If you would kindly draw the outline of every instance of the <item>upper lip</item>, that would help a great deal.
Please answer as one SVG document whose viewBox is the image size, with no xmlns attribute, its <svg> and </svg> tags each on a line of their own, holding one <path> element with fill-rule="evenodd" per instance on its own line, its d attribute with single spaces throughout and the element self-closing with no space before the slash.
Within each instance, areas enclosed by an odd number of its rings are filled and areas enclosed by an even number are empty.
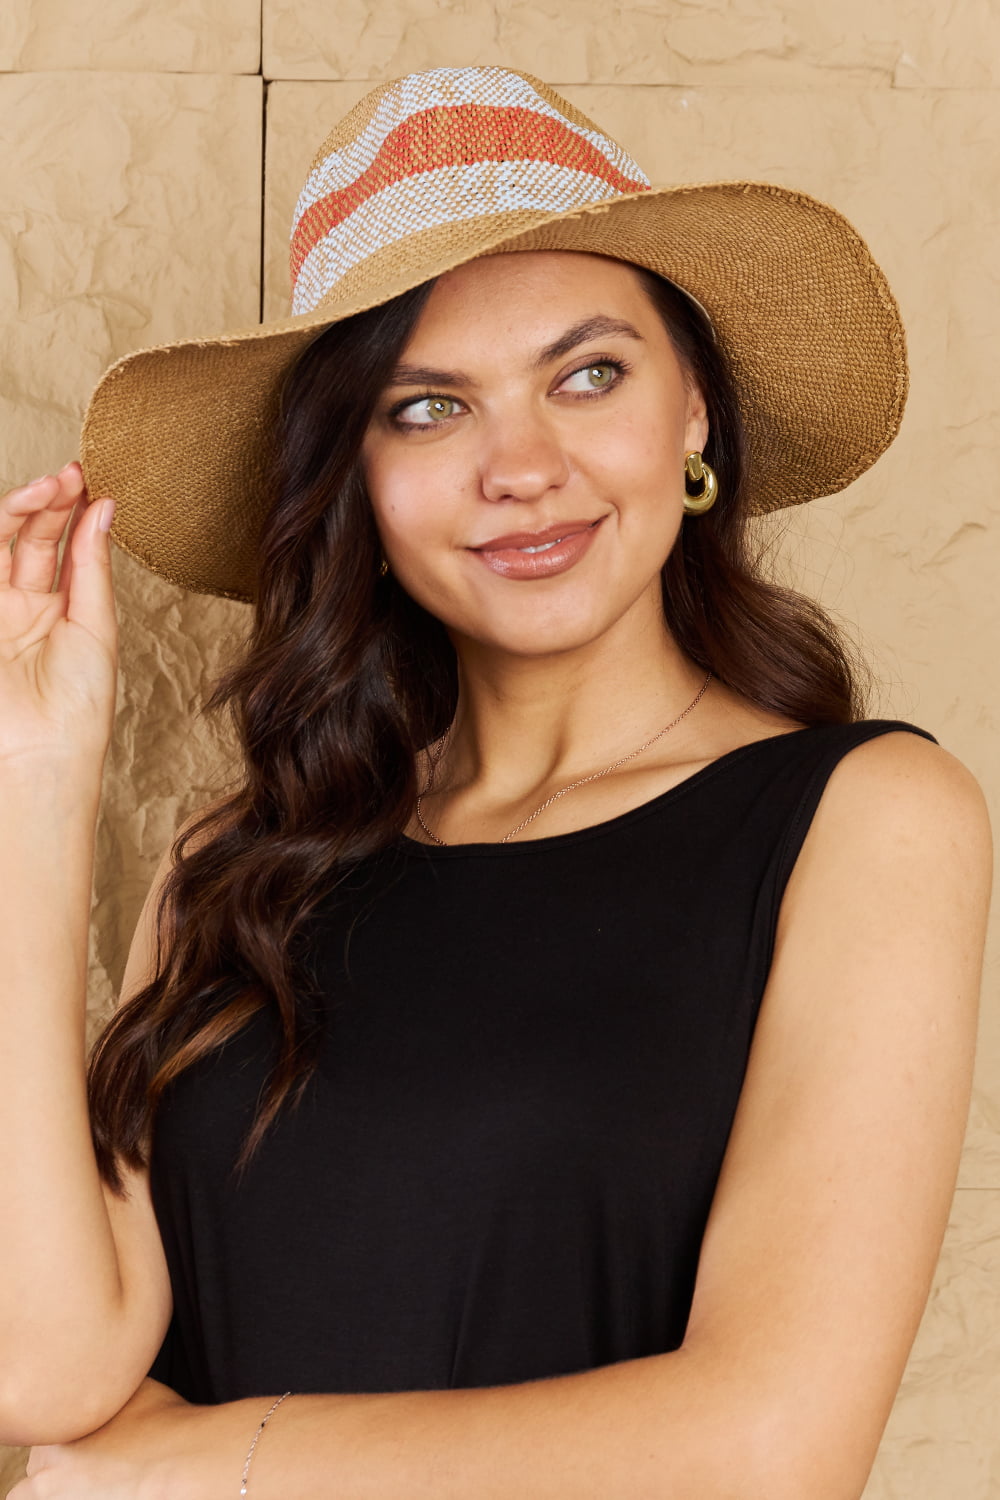
<svg viewBox="0 0 1000 1500">
<path fill-rule="evenodd" d="M 596 525 L 601 518 L 590 520 L 576 520 L 556 523 L 537 531 L 505 534 L 474 545 L 470 550 L 508 550 L 540 545 L 559 540 L 578 533 Z"/>
</svg>

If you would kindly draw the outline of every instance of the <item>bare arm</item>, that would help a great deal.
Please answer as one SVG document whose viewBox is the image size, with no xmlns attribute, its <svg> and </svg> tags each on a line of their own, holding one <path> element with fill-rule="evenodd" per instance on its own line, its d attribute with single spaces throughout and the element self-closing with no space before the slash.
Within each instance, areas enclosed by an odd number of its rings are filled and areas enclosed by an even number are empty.
<svg viewBox="0 0 1000 1500">
<path fill-rule="evenodd" d="M 967 1111 L 990 876 L 990 835 L 982 795 L 970 774 L 945 751 L 911 735 L 893 733 L 850 751 L 831 777 L 785 894 L 774 959 L 747 1075 L 703 1247 L 689 1329 L 681 1350 L 552 1379 L 483 1389 L 298 1397 L 283 1404 L 263 1435 L 250 1478 L 256 1500 L 606 1500 L 855 1500 L 861 1495 L 926 1298 L 952 1195 Z M 235 1490 L 250 1440 L 271 1398 L 189 1409 L 149 1390 L 104 1433 L 77 1446 L 66 1489 L 44 1492 L 72 1500 L 76 1480 L 102 1474 L 109 1455 L 166 1477 L 166 1492 L 207 1500 Z"/>
<path fill-rule="evenodd" d="M 169 1294 L 161 1249 L 143 1183 L 135 1181 L 129 1202 L 109 1199 L 100 1182 L 90 1138 L 86 1096 L 85 1019 L 87 952 L 96 820 L 114 699 L 116 638 L 107 536 L 96 527 L 98 506 L 81 509 L 82 482 L 76 465 L 39 485 L 0 499 L 0 952 L 3 967 L 0 991 L 0 1189 L 6 1217 L 0 1243 L 0 1441 L 18 1444 L 79 1435 L 107 1418 L 128 1398 L 147 1370 L 169 1316 Z M 77 520 L 55 592 L 56 548 L 75 505 Z M 146 962 L 144 929 L 132 953 L 130 983 Z"/>
</svg>

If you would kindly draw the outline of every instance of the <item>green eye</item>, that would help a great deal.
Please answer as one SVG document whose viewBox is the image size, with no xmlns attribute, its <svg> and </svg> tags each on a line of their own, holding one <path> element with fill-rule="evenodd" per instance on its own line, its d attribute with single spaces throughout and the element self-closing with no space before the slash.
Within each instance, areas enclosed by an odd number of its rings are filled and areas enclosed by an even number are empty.
<svg viewBox="0 0 1000 1500">
<path fill-rule="evenodd" d="M 393 416 L 394 421 L 399 427 L 424 428 L 441 423 L 455 416 L 461 404 L 454 398 L 439 396 L 426 396 L 421 398 L 409 401 L 397 407 Z"/>
<path fill-rule="evenodd" d="M 625 372 L 625 366 L 609 360 L 598 362 L 578 369 L 563 382 L 563 389 L 568 392 L 582 395 L 599 392 L 613 388 Z"/>
</svg>

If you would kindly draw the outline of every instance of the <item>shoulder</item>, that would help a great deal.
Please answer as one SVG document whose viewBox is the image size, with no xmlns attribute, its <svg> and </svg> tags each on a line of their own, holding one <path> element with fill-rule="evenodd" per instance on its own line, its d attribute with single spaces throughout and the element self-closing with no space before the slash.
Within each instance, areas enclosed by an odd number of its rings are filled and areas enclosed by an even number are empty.
<svg viewBox="0 0 1000 1500">
<path fill-rule="evenodd" d="M 977 779 L 959 759 L 938 744 L 905 730 L 892 730 L 852 746 L 839 759 L 830 774 L 785 891 L 779 923 L 786 953 L 798 952 L 803 963 L 811 963 L 825 950 L 831 962 L 839 963 L 829 945 L 857 953 L 867 945 L 907 970 L 918 953 L 927 960 L 932 946 L 956 963 L 982 951 L 991 892 L 993 847 L 987 803 Z"/>
<path fill-rule="evenodd" d="M 992 839 L 987 801 L 976 777 L 960 759 L 936 742 L 902 728 L 876 735 L 846 750 L 830 774 L 816 818 L 817 840 L 836 838 L 864 843 L 894 835 L 907 844 L 961 845 L 969 862 L 992 862 Z"/>
</svg>

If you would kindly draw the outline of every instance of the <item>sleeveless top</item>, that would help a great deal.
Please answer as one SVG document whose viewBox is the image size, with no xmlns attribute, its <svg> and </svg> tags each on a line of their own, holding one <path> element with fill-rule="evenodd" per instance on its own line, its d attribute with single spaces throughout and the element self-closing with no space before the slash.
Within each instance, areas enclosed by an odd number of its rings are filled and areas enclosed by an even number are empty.
<svg viewBox="0 0 1000 1500">
<path fill-rule="evenodd" d="M 175 1313 L 152 1374 L 197 1404 L 279 1392 L 366 1392 L 494 1385 L 562 1374 L 678 1348 L 685 1335 L 701 1240 L 736 1107 L 771 958 L 781 896 L 831 771 L 850 748 L 894 729 L 935 737 L 900 720 L 799 729 L 734 749 L 646 804 L 588 829 L 507 844 L 424 845 L 406 838 L 358 865 L 312 917 L 308 970 L 318 979 L 326 1025 L 319 1068 L 297 1108 L 282 1114 L 241 1177 L 232 1171 L 270 1063 L 276 1025 L 263 1011 L 234 1039 L 181 1075 L 166 1093 L 153 1129 L 151 1191 L 172 1280 Z"/>
</svg>

